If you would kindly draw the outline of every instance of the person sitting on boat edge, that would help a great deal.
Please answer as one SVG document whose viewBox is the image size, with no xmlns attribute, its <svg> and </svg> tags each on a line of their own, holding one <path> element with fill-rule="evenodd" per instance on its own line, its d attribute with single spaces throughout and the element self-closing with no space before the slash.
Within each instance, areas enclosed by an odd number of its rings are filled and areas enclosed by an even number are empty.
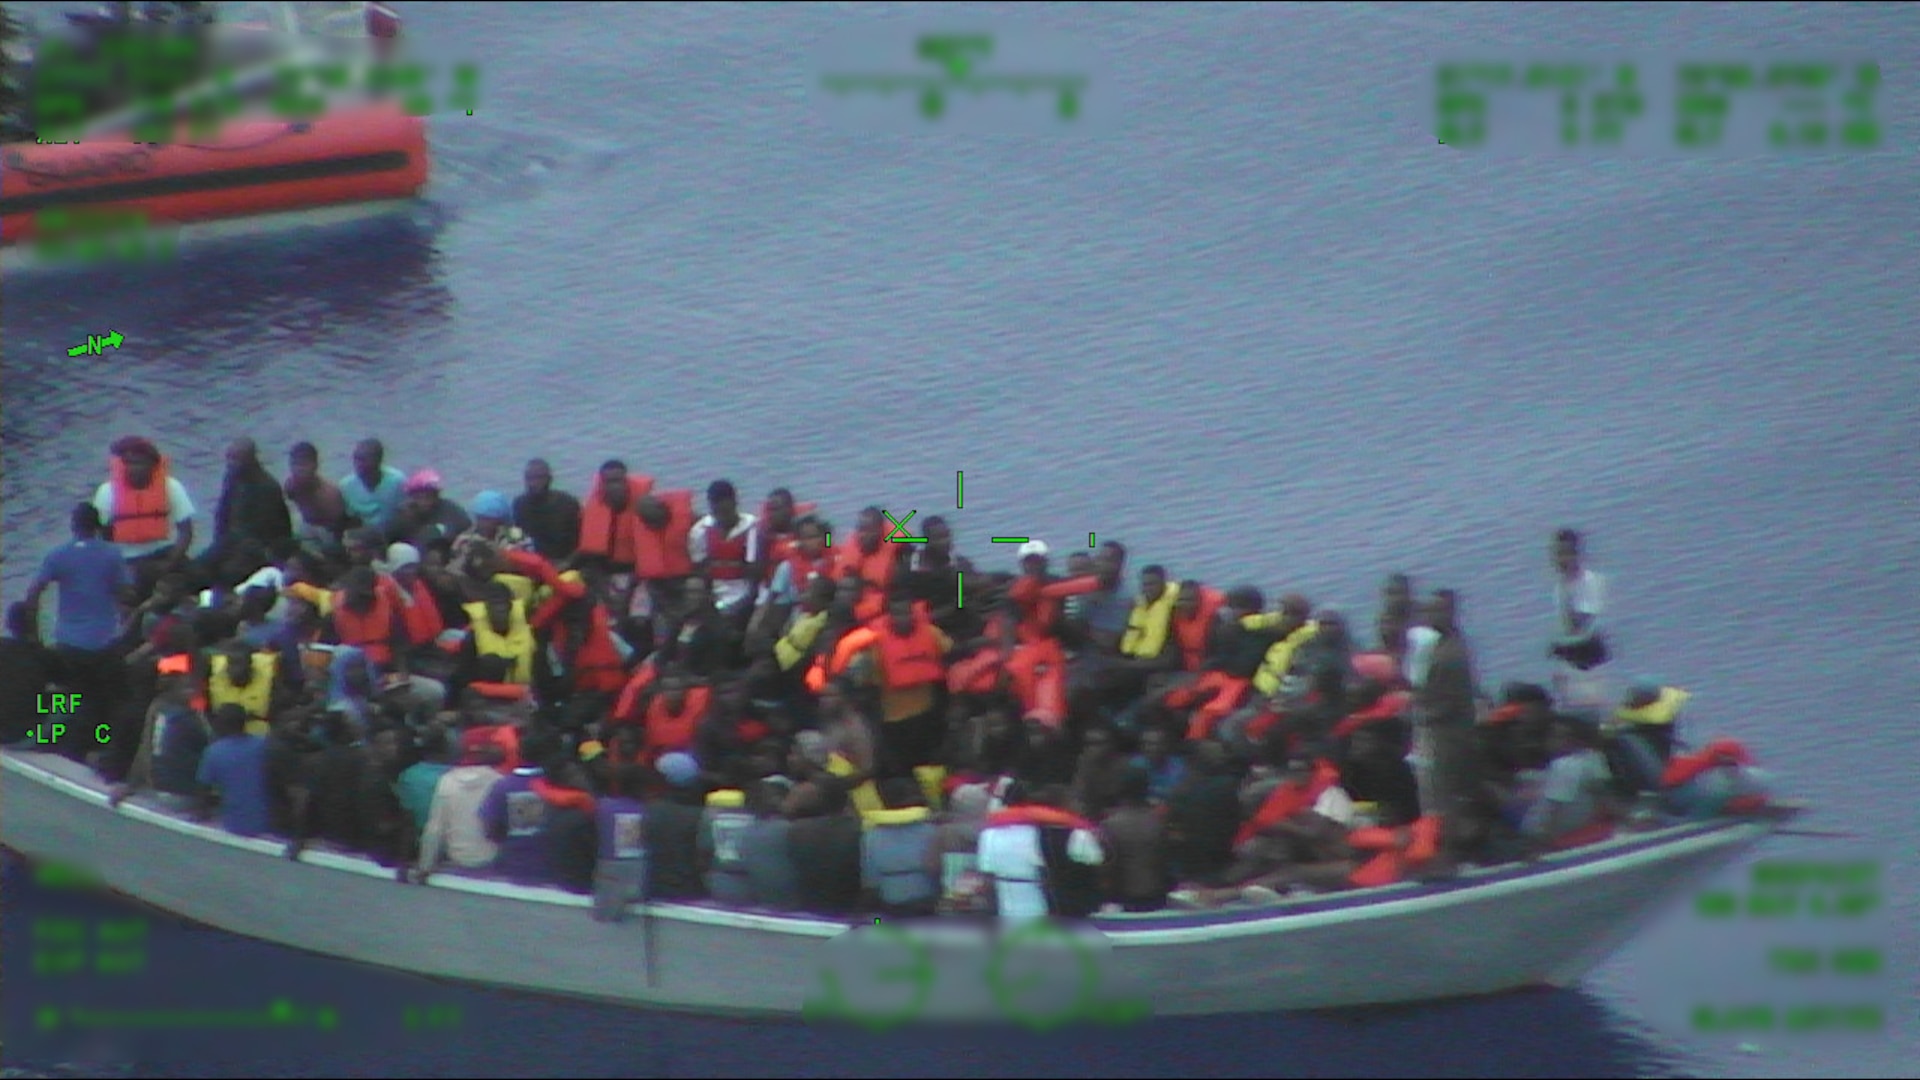
<svg viewBox="0 0 1920 1080">
<path fill-rule="evenodd" d="M 870 906 L 888 919 L 901 919 L 934 915 L 939 897 L 938 879 L 929 871 L 929 852 L 936 838 L 936 827 L 930 818 L 927 801 L 917 782 L 907 777 L 893 777 L 880 784 L 880 793 L 886 808 L 872 818 L 862 838 L 862 886 Z"/>
<path fill-rule="evenodd" d="M 1692 820 L 1702 820 L 1726 814 L 1748 814 L 1760 812 L 1769 805 L 1772 777 L 1755 766 L 1753 757 L 1743 744 L 1731 738 L 1715 738 L 1699 750 L 1676 754 L 1668 764 L 1661 779 L 1666 809 L 1675 815 Z"/>
<path fill-rule="evenodd" d="M 747 806 L 745 788 L 736 781 L 708 793 L 699 840 L 700 864 L 708 895 L 716 901 L 744 906 L 753 904 L 755 899 L 741 848 L 740 837 L 757 816 Z"/>
<path fill-rule="evenodd" d="M 1557 662 L 1553 681 L 1561 700 L 1576 701 L 1584 696 L 1583 688 L 1595 683 L 1594 673 L 1606 665 L 1612 656 L 1601 622 L 1605 601 L 1605 579 L 1585 563 L 1582 534 L 1570 527 L 1556 530 L 1551 547 L 1551 561 L 1555 574 L 1553 597 L 1559 633 L 1549 644 L 1548 655 Z"/>
<path fill-rule="evenodd" d="M 1126 912 L 1141 913 L 1164 909 L 1173 884 L 1167 857 L 1164 817 L 1151 804 L 1151 777 L 1147 770 L 1137 765 L 1129 765 L 1118 780 L 1115 805 L 1101 823 L 1103 840 L 1111 855 L 1107 865 L 1106 897 L 1110 905 Z"/>
<path fill-rule="evenodd" d="M 384 540 L 393 532 L 394 522 L 406 498 L 404 487 L 408 478 L 401 470 L 385 463 L 385 447 L 380 439 L 368 438 L 357 443 L 352 452 L 353 469 L 337 483 L 354 526 L 372 530 Z"/>
<path fill-rule="evenodd" d="M 1599 748 L 1600 734 L 1589 725 L 1574 717 L 1556 716 L 1549 730 L 1548 752 L 1550 760 L 1538 800 L 1528 812 L 1523 825 L 1531 853 L 1559 850 L 1601 840 L 1610 836 L 1617 813 L 1611 789 L 1611 773 Z"/>
<path fill-rule="evenodd" d="M 476 545 L 486 545 L 498 551 L 522 551 L 532 553 L 535 548 L 526 533 L 512 522 L 512 504 L 504 494 L 493 490 L 486 490 L 477 494 L 470 505 L 471 521 L 470 526 L 452 537 L 451 563 L 457 566 L 465 564 L 468 551 Z"/>
<path fill-rule="evenodd" d="M 704 821 L 705 790 L 701 783 L 701 767 L 691 755 L 677 751 L 660 756 L 655 766 L 667 787 L 647 802 L 644 824 L 644 842 L 649 854 L 648 899 L 653 900 L 696 900 L 705 897 L 706 889 L 701 877 L 698 853 L 699 837 Z"/>
<path fill-rule="evenodd" d="M 453 539 L 473 529 L 472 519 L 464 508 L 444 495 L 442 476 L 434 469 L 424 468 L 415 471 L 404 483 L 405 500 L 387 530 L 387 539 L 409 542 L 418 548 L 440 539 Z"/>
<path fill-rule="evenodd" d="M 338 485 L 321 475 L 319 450 L 312 443 L 303 441 L 294 444 L 288 451 L 288 473 L 282 488 L 285 498 L 298 511 L 300 522 L 295 533 L 302 545 L 329 555 L 337 552 L 349 518 L 346 502 Z"/>
<path fill-rule="evenodd" d="M 263 550 L 280 550 L 295 538 L 292 520 L 281 486 L 261 463 L 256 441 L 244 436 L 235 439 L 226 450 L 226 470 L 213 517 L 213 540 L 194 561 L 203 575 L 218 577 L 238 544 L 251 541 Z M 246 571 L 258 569 L 259 562 Z"/>
<path fill-rule="evenodd" d="M 163 572 L 184 566 L 193 542 L 195 507 L 184 484 L 171 473 L 169 462 L 152 441 L 140 436 L 129 436 L 116 441 L 110 449 L 110 478 L 96 489 L 92 502 L 109 536 L 133 574 L 137 599 L 141 599 Z"/>
<path fill-rule="evenodd" d="M 1270 902 L 1298 881 L 1301 872 L 1348 859 L 1344 835 L 1354 825 L 1354 803 L 1341 784 L 1340 770 L 1328 757 L 1324 747 L 1286 756 L 1286 767 L 1280 781 L 1261 800 L 1255 813 L 1242 825 L 1235 839 L 1235 860 L 1221 876 L 1222 888 L 1190 888 L 1173 894 L 1172 901 L 1186 907 L 1205 907 L 1231 900 Z"/>
<path fill-rule="evenodd" d="M 980 836 L 976 869 L 994 882 L 997 912 L 1002 921 L 1022 922 L 1054 915 L 1070 917 L 1088 915 L 1098 908 L 1098 868 L 1107 860 L 1095 826 L 1064 809 L 1065 789 L 1055 784 L 1029 795 L 1026 784 L 1016 783 L 1007 790 L 1005 809 L 990 815 Z M 1092 883 L 1092 905 L 1087 905 L 1089 877 Z"/>
<path fill-rule="evenodd" d="M 558 741 L 540 732 L 523 735 L 522 756 L 525 763 L 508 774 L 489 790 L 480 812 L 489 838 L 501 847 L 493 868 L 505 879 L 515 883 L 536 885 L 553 883 L 552 843 L 546 831 L 550 804 L 546 796 L 545 769 L 539 764 L 552 758 Z"/>
<path fill-rule="evenodd" d="M 173 672 L 161 675 L 153 702 L 149 708 L 140 747 L 123 782 L 111 789 L 109 805 L 117 808 L 128 796 L 150 788 L 161 808 L 178 813 L 190 813 L 197 809 L 201 793 L 197 776 L 201 757 L 214 736 L 206 716 L 194 704 L 195 693 L 194 680 L 183 662 Z"/>
<path fill-rule="evenodd" d="M 499 767 L 506 757 L 502 748 L 483 732 L 471 730 L 462 736 L 459 763 L 443 775 L 435 786 L 426 825 L 421 833 L 417 881 L 423 881 L 441 866 L 443 859 L 461 869 L 478 870 L 491 866 L 499 854 L 499 845 L 489 836 L 481 813 L 492 790 L 503 777 Z"/>
<path fill-rule="evenodd" d="M 635 764 L 622 764 L 612 769 L 605 792 L 596 802 L 595 819 L 599 849 L 594 871 L 594 919 L 607 922 L 624 921 L 630 905 L 646 897 L 647 857 L 644 832 L 645 807 L 642 800 L 646 782 L 646 770 Z"/>
<path fill-rule="evenodd" d="M 789 835 L 798 881 L 801 909 L 818 915 L 847 915 L 858 909 L 861 887 L 861 822 L 853 813 L 845 785 L 832 775 L 818 775 L 795 791 L 791 804 L 794 823 Z"/>
<path fill-rule="evenodd" d="M 210 720 L 214 740 L 202 754 L 195 777 L 205 793 L 199 815 L 202 820 L 212 820 L 217 806 L 219 825 L 229 833 L 247 837 L 265 836 L 270 830 L 266 738 L 246 733 L 247 717 L 245 709 L 235 704 L 215 710 Z"/>
</svg>

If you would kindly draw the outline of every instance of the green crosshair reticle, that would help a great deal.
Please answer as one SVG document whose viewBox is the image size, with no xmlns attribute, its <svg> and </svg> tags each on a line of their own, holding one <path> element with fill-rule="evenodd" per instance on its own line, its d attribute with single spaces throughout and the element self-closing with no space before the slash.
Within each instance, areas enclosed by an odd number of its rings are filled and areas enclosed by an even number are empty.
<svg viewBox="0 0 1920 1080">
<path fill-rule="evenodd" d="M 886 537 L 888 541 L 896 543 L 923 543 L 927 542 L 925 537 L 913 537 L 905 533 L 906 525 L 917 514 L 917 510 L 910 511 L 905 519 L 896 520 L 888 511 L 882 510 L 883 514 L 892 525 Z"/>
</svg>

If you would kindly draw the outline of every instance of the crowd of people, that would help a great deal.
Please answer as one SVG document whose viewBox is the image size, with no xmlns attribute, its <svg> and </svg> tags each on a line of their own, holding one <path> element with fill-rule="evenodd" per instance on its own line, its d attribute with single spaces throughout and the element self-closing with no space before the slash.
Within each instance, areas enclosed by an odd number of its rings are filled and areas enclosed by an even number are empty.
<svg viewBox="0 0 1920 1080">
<path fill-rule="evenodd" d="M 88 762 L 126 799 L 217 822 L 229 832 L 365 853 L 412 881 L 464 873 L 594 895 L 597 918 L 620 919 L 642 898 L 830 914 L 992 912 L 1008 918 L 1271 902 L 1289 894 L 1374 886 L 1588 844 L 1675 817 L 1751 812 L 1765 805 L 1764 780 L 1737 742 L 1675 739 L 1686 691 L 1652 682 L 1609 693 L 1604 585 L 1571 529 L 1552 537 L 1553 678 L 1483 695 L 1457 593 L 1387 577 L 1371 629 L 1302 596 L 1182 580 L 1157 563 L 1130 572 L 1127 548 L 1112 540 L 1060 560 L 1039 540 L 1021 545 L 1013 573 L 974 567 L 940 516 L 912 532 L 872 505 L 841 530 L 782 487 L 749 513 L 729 480 L 707 484 L 704 500 L 607 460 L 580 496 L 557 489 L 546 462 L 529 461 L 518 496 L 483 490 L 462 506 L 431 468 L 403 474 L 369 438 L 338 482 L 324 478 L 315 446 L 293 445 L 284 482 L 269 473 L 250 439 L 231 445 L 208 544 L 196 552 L 195 502 L 152 441 L 130 436 L 111 446 L 108 479 L 71 512 L 72 539 L 50 552 L 0 644 L 10 741 L 30 736 L 45 691 L 80 695 L 57 752 Z M 59 594 L 51 647 L 39 635 L 43 593 Z"/>
</svg>

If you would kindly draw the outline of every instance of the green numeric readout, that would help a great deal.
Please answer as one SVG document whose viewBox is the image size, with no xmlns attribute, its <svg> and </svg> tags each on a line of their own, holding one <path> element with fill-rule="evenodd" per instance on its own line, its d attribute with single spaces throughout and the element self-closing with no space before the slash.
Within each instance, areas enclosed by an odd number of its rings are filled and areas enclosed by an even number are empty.
<svg viewBox="0 0 1920 1080">
<path fill-rule="evenodd" d="M 1682 152 L 1785 150 L 1867 151 L 1881 146 L 1880 124 L 1874 110 L 1881 71 L 1872 61 L 1742 61 L 1703 58 L 1672 61 L 1535 62 L 1477 59 L 1438 64 L 1434 88 L 1437 142 L 1462 149 L 1525 144 L 1528 149 L 1625 149 Z"/>
</svg>

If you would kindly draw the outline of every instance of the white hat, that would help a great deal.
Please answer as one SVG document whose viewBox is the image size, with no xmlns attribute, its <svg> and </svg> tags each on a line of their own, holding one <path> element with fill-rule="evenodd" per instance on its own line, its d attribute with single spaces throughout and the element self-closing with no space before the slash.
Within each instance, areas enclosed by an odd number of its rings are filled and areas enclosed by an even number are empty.
<svg viewBox="0 0 1920 1080">
<path fill-rule="evenodd" d="M 380 570 L 389 573 L 402 567 L 420 564 L 421 556 L 417 548 L 412 545 L 404 543 L 394 543 L 387 548 L 385 560 L 377 565 Z"/>
<path fill-rule="evenodd" d="M 1049 547 L 1042 540 L 1029 540 L 1018 548 L 1018 555 L 1021 560 L 1034 556 L 1044 557 L 1049 554 Z"/>
</svg>

